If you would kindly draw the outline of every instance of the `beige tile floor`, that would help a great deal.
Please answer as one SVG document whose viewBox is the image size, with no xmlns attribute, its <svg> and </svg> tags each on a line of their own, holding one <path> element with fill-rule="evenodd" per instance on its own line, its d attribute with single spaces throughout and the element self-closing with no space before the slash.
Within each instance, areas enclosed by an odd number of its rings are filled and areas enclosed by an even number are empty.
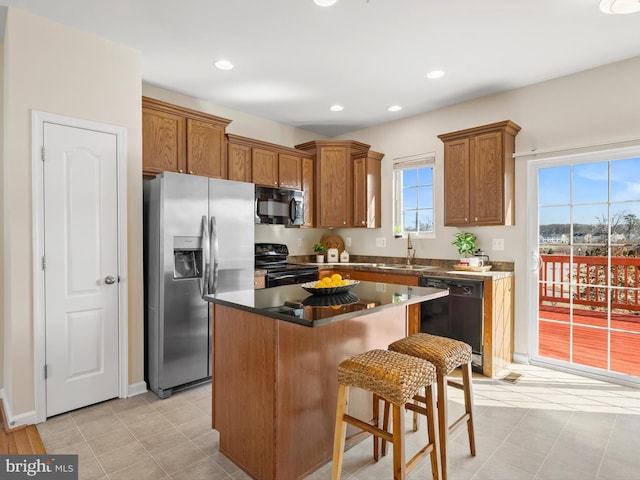
<svg viewBox="0 0 640 480">
<path fill-rule="evenodd" d="M 509 370 L 523 374 L 516 384 L 474 376 L 477 456 L 469 456 L 466 429 L 462 428 L 451 437 L 450 456 L 450 480 L 635 480 L 640 478 L 640 390 L 531 366 L 513 364 Z M 250 478 L 218 451 L 218 435 L 210 427 L 210 384 L 177 393 L 165 400 L 160 400 L 151 392 L 127 399 L 118 399 L 52 418 L 37 426 L 48 453 L 79 453 L 80 479 L 138 480 L 164 478 L 178 480 L 241 480 Z M 391 454 L 376 464 L 371 457 L 371 441 L 365 441 L 346 452 L 342 478 L 349 480 L 391 479 Z M 419 432 L 407 434 L 407 456 L 418 450 L 425 429 L 423 421 Z M 432 479 L 429 462 L 425 460 L 410 474 L 409 479 Z M 461 411 L 461 393 L 451 390 L 450 403 L 452 411 Z M 306 478 L 310 480 L 330 479 L 329 464 Z"/>
</svg>

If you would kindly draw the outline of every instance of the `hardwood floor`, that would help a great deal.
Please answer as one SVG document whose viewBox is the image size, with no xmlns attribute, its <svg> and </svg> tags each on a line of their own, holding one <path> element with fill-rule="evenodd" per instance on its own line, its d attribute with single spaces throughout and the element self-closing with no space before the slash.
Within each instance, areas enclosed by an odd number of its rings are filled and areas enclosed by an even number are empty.
<svg viewBox="0 0 640 480">
<path fill-rule="evenodd" d="M 2 429 L 0 433 L 0 454 L 22 454 L 26 455 L 33 454 L 45 454 L 46 452 L 42 441 L 37 429 L 34 425 L 23 426 L 12 429 L 7 429 L 6 420 L 2 405 L 0 405 L 2 420 L 1 424 Z"/>
</svg>

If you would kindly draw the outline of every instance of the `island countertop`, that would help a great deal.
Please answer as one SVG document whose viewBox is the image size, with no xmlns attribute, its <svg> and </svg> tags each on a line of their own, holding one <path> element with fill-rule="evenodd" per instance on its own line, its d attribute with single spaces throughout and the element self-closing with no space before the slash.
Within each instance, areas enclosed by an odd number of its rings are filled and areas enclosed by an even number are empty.
<svg viewBox="0 0 640 480">
<path fill-rule="evenodd" d="M 324 295 L 313 295 L 302 288 L 299 284 L 281 286 L 263 289 L 223 293 L 205 296 L 205 300 L 213 303 L 227 306 L 253 313 L 309 327 L 315 327 L 346 320 L 387 308 L 424 302 L 448 295 L 448 289 L 441 289 L 374 282 L 361 281 L 347 293 Z"/>
</svg>

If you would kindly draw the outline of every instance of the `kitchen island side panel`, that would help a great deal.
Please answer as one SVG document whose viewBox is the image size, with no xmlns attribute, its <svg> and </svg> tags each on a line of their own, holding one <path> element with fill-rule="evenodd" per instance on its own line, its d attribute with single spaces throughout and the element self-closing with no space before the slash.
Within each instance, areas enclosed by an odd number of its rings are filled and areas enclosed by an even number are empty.
<svg viewBox="0 0 640 480">
<path fill-rule="evenodd" d="M 274 421 L 277 383 L 275 373 L 277 347 L 275 319 L 220 305 L 214 305 L 213 369 L 214 369 L 212 390 L 214 415 L 213 426 L 220 434 L 220 451 L 253 478 L 269 480 L 275 479 L 276 438 Z"/>
</svg>

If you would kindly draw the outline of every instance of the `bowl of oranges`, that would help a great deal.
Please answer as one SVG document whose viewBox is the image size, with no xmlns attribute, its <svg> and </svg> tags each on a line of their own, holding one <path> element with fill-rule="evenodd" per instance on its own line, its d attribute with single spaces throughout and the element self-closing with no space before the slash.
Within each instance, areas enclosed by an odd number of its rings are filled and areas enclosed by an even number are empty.
<svg viewBox="0 0 640 480">
<path fill-rule="evenodd" d="M 313 282 L 309 282 L 301 284 L 301 287 L 307 291 L 315 295 L 327 295 L 347 292 L 357 285 L 360 281 L 343 279 L 341 275 L 337 273 Z"/>
</svg>

